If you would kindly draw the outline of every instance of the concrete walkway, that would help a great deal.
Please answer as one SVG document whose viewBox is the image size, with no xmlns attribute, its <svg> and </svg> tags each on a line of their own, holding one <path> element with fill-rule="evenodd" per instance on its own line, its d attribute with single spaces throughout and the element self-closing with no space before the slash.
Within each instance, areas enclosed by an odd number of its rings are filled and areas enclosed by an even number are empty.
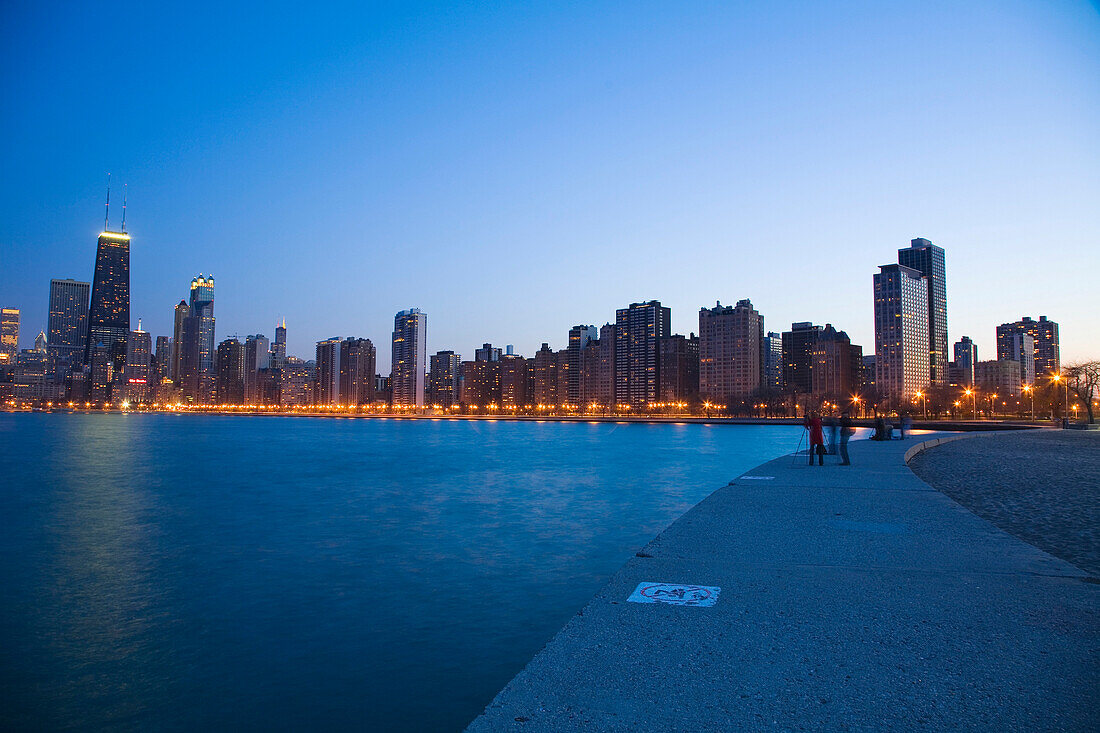
<svg viewBox="0 0 1100 733">
<path fill-rule="evenodd" d="M 1100 730 L 1100 585 L 1077 568 L 1008 535 L 922 482 L 905 465 L 903 455 L 916 441 L 886 443 L 852 442 L 852 466 L 807 467 L 804 458 L 783 457 L 754 469 L 701 502 L 630 560 L 579 614 L 568 623 L 469 727 L 469 731 L 678 730 Z M 639 584 L 655 582 L 721 587 L 712 607 L 636 603 L 626 601 Z"/>
</svg>

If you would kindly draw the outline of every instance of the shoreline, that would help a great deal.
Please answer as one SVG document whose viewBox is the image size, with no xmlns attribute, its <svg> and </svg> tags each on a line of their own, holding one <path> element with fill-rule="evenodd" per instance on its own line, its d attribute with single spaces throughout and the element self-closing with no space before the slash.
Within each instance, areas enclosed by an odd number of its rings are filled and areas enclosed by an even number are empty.
<svg viewBox="0 0 1100 733">
<path fill-rule="evenodd" d="M 191 408 L 168 410 L 79 409 L 67 408 L 3 410 L 0 414 L 40 413 L 57 414 L 179 415 L 183 414 L 259 417 L 301 417 L 351 419 L 459 421 L 491 421 L 606 423 L 741 425 L 774 425 L 803 426 L 803 417 L 779 417 L 773 418 L 639 415 L 481 415 L 374 413 L 342 412 L 306 410 L 230 410 Z M 944 420 L 913 420 L 912 429 L 963 432 L 1011 431 L 1035 429 L 1061 429 L 1058 425 L 1045 421 L 1007 420 L 1002 421 Z M 853 427 L 874 428 L 875 420 L 870 418 L 852 419 Z"/>
</svg>

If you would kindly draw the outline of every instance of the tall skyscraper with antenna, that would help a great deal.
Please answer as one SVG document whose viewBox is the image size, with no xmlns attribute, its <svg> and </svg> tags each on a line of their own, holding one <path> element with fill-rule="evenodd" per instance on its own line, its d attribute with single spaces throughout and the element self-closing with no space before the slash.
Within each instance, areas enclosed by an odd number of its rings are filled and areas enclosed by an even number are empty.
<svg viewBox="0 0 1100 733">
<path fill-rule="evenodd" d="M 85 364 L 92 364 L 92 354 L 98 349 L 104 350 L 111 373 L 121 375 L 126 364 L 127 340 L 130 329 L 130 284 L 129 273 L 130 236 L 125 233 L 125 222 L 120 232 L 111 231 L 109 224 L 109 183 L 104 231 L 99 235 L 88 317 L 88 332 L 84 356 Z M 97 385 L 102 393 L 109 385 Z"/>
<path fill-rule="evenodd" d="M 283 319 L 280 324 L 275 327 L 275 340 L 272 349 L 272 367 L 280 369 L 286 364 L 286 330 L 285 319 Z"/>
</svg>

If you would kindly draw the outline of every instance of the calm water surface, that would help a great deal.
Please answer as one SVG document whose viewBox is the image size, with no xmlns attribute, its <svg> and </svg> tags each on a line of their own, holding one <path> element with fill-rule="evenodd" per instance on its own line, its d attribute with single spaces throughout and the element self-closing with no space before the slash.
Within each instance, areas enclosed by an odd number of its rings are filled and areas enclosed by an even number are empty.
<svg viewBox="0 0 1100 733">
<path fill-rule="evenodd" d="M 0 728 L 157 730 L 322 728 L 327 729 L 461 730 L 636 550 L 698 501 L 745 470 L 795 448 L 801 427 L 419 421 L 171 415 L 0 414 Z"/>
</svg>

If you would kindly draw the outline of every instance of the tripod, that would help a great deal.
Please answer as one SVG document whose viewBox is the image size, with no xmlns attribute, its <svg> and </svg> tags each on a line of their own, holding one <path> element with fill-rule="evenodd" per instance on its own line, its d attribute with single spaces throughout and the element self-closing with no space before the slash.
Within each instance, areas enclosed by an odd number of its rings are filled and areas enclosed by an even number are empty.
<svg viewBox="0 0 1100 733">
<path fill-rule="evenodd" d="M 804 428 L 800 438 L 796 451 L 792 455 L 792 467 L 798 463 L 802 443 L 807 439 L 808 433 L 808 429 Z"/>
</svg>

